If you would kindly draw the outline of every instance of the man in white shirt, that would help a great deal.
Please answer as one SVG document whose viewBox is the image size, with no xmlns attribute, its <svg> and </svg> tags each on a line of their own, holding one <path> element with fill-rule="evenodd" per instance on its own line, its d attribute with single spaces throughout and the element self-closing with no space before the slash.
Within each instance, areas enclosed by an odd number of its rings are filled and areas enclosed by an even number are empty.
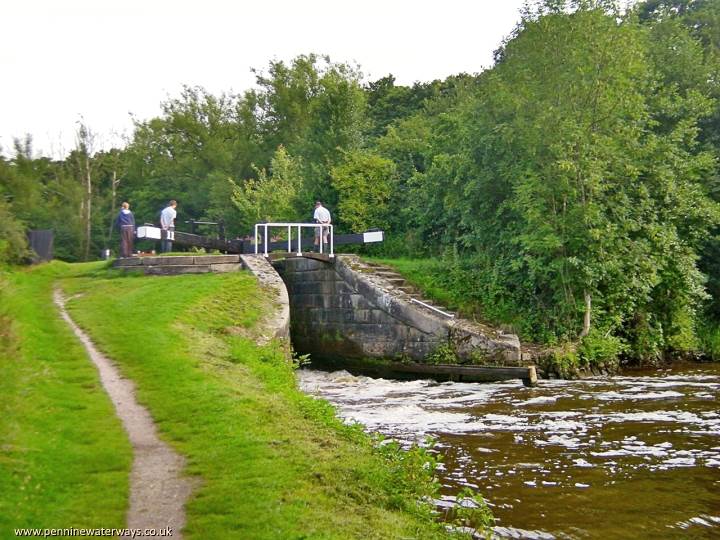
<svg viewBox="0 0 720 540">
<path fill-rule="evenodd" d="M 177 214 L 176 209 L 178 203 L 174 200 L 170 200 L 167 207 L 162 210 L 160 217 L 160 224 L 162 231 L 161 252 L 166 253 L 172 251 L 172 240 L 167 237 L 174 235 L 174 221 Z"/>
<path fill-rule="evenodd" d="M 331 216 L 329 211 L 323 206 L 321 201 L 316 201 L 314 215 L 313 217 L 315 222 L 325 225 L 331 223 Z M 315 239 L 314 241 L 317 251 L 321 236 L 324 244 L 328 243 L 329 228 L 325 227 L 319 227 L 315 229 Z"/>
</svg>

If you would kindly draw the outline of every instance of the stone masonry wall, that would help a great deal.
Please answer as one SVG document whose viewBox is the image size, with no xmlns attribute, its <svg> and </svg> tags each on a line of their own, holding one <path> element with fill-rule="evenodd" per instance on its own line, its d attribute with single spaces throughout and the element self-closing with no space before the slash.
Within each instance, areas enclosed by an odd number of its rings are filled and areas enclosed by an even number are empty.
<svg viewBox="0 0 720 540">
<path fill-rule="evenodd" d="M 308 258 L 290 258 L 273 263 L 287 286 L 290 301 L 291 331 L 294 347 L 297 351 L 317 356 L 359 358 L 368 357 L 396 359 L 403 358 L 422 361 L 440 345 L 451 344 L 461 357 L 469 357 L 479 351 L 496 364 L 515 365 L 520 361 L 519 342 L 514 335 L 489 335 L 468 321 L 449 320 L 411 304 L 404 296 L 364 267 L 356 256 L 339 256 L 330 263 Z"/>
</svg>

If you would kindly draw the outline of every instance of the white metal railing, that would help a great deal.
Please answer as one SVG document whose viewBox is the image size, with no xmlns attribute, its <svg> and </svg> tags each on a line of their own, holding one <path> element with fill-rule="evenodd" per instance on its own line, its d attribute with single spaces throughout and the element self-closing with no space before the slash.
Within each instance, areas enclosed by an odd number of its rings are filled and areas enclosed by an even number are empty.
<svg viewBox="0 0 720 540">
<path fill-rule="evenodd" d="M 437 308 L 433 306 L 421 301 L 411 297 L 410 301 L 416 303 L 433 311 L 443 315 L 446 317 L 450 318 L 454 318 L 455 316 L 454 314 L 448 313 Z"/>
<path fill-rule="evenodd" d="M 275 227 L 287 227 L 287 237 L 288 252 L 292 252 L 292 231 L 297 229 L 297 250 L 296 255 L 302 256 L 302 229 L 305 228 L 319 229 L 319 253 L 323 253 L 324 246 L 323 237 L 323 229 L 327 229 L 329 237 L 329 257 L 334 257 L 334 233 L 332 224 L 306 223 L 290 223 L 278 222 L 276 223 L 259 223 L 255 225 L 255 254 L 259 254 L 260 244 L 259 236 L 261 228 L 263 231 L 263 252 L 264 256 L 268 256 L 268 248 L 269 238 L 268 229 Z"/>
</svg>

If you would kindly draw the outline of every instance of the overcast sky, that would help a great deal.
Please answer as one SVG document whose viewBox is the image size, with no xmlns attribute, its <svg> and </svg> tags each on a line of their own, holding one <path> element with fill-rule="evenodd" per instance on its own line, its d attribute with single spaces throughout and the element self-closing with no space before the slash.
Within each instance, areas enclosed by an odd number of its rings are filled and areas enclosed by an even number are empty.
<svg viewBox="0 0 720 540">
<path fill-rule="evenodd" d="M 159 114 L 161 101 L 178 95 L 183 84 L 201 86 L 214 93 L 243 91 L 255 85 L 251 68 L 265 69 L 271 59 L 289 60 L 300 54 L 316 53 L 329 55 L 333 61 L 358 63 L 367 80 L 375 80 L 392 72 L 399 84 L 427 81 L 462 72 L 476 73 L 491 65 L 493 52 L 516 25 L 523 0 L 260 0 L 246 1 L 199 0 L 4 0 L 0 22 L 0 144 L 5 155 L 11 154 L 13 137 L 33 134 L 35 153 L 61 158 L 73 147 L 76 125 L 81 116 L 105 147 L 121 144 L 132 132 L 131 115 L 142 120 Z"/>
</svg>

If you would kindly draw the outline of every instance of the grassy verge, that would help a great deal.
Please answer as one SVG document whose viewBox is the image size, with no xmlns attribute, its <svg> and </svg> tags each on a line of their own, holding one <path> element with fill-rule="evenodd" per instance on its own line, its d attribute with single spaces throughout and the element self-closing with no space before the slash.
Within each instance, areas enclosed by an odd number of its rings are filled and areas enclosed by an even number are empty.
<svg viewBox="0 0 720 540">
<path fill-rule="evenodd" d="M 309 398 L 297 390 L 292 369 L 277 344 L 258 348 L 253 339 L 261 323 L 266 300 L 252 276 L 244 273 L 166 277 L 116 277 L 111 272 L 63 280 L 64 290 L 76 296 L 68 304 L 73 317 L 92 335 L 96 342 L 138 386 L 138 400 L 149 408 L 162 436 L 188 458 L 189 473 L 200 477 L 201 484 L 188 505 L 187 538 L 439 538 L 447 535 L 417 500 L 437 487 L 424 465 L 430 457 L 420 451 L 405 453 L 390 445 L 378 450 L 359 428 L 342 425 L 326 402 Z"/>
<path fill-rule="evenodd" d="M 18 527 L 70 527 L 87 528 L 124 526 L 128 492 L 128 477 L 131 461 L 131 449 L 110 401 L 100 385 L 98 374 L 86 356 L 84 350 L 65 323 L 60 320 L 51 300 L 53 280 L 70 271 L 70 265 L 54 263 L 26 271 L 0 272 L 0 425 L 0 538 L 13 537 L 12 529 Z M 88 267 L 80 265 L 75 267 L 82 271 Z"/>
<path fill-rule="evenodd" d="M 391 267 L 398 271 L 407 281 L 421 290 L 430 299 L 438 302 L 453 310 L 457 311 L 464 316 L 480 316 L 482 307 L 467 296 L 467 291 L 455 289 L 447 278 L 447 265 L 440 259 L 409 259 L 403 258 L 391 259 L 385 258 L 363 257 L 363 259 Z"/>
</svg>

